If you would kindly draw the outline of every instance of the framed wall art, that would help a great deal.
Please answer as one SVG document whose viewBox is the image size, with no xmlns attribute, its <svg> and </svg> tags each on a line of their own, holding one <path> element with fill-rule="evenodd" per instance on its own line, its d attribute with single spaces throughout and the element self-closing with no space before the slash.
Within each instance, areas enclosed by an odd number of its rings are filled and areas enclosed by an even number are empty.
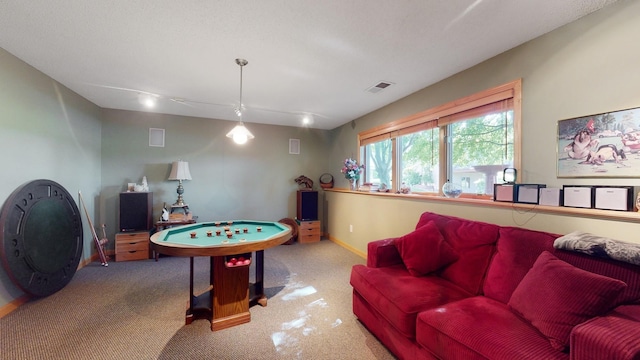
<svg viewBox="0 0 640 360">
<path fill-rule="evenodd" d="M 591 178 L 608 177 L 616 178 L 631 177 L 640 177 L 640 107 L 617 111 L 557 121 L 557 178 L 570 178 L 587 177 Z"/>
</svg>

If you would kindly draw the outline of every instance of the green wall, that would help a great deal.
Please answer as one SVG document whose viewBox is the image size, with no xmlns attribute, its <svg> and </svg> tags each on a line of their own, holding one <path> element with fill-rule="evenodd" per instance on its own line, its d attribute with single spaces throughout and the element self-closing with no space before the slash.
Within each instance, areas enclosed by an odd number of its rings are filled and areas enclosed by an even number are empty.
<svg viewBox="0 0 640 360">
<path fill-rule="evenodd" d="M 522 174 L 522 183 L 541 183 L 551 187 L 559 187 L 565 184 L 640 185 L 638 178 L 613 179 L 557 179 L 556 174 L 556 137 L 558 120 L 636 107 L 640 107 L 640 48 L 637 44 L 640 31 L 640 2 L 622 0 L 604 9 L 506 52 L 345 125 L 332 131 L 335 142 L 331 145 L 333 162 L 338 167 L 344 156 L 356 151 L 357 133 L 522 77 L 522 169 L 517 169 Z M 552 215 L 523 210 L 495 208 L 410 199 L 394 199 L 353 194 L 332 192 L 326 195 L 327 226 L 330 236 L 362 253 L 366 253 L 366 244 L 371 240 L 404 234 L 412 230 L 422 212 L 431 211 L 495 223 L 563 233 L 580 230 L 631 242 L 639 242 L 640 224 L 634 222 L 612 221 L 568 215 Z M 346 187 L 346 180 L 341 179 L 340 187 Z M 353 225 L 353 232 L 349 232 L 349 225 Z"/>
<path fill-rule="evenodd" d="M 154 199 L 154 220 L 160 216 L 163 203 L 172 204 L 177 200 L 177 181 L 167 181 L 171 168 L 171 162 L 179 160 L 188 161 L 192 180 L 183 182 L 185 201 L 199 221 L 207 221 L 235 219 L 277 220 L 296 216 L 296 201 L 295 194 L 298 186 L 293 179 L 302 174 L 312 179 L 318 190 L 320 175 L 328 170 L 324 152 L 329 144 L 329 132 L 324 130 L 244 123 L 256 137 L 244 145 L 237 145 L 224 135 L 235 126 L 237 122 L 115 110 L 106 110 L 102 131 L 102 183 L 101 206 L 104 221 L 113 232 L 117 229 L 118 197 L 120 192 L 125 190 L 128 182 L 140 183 L 145 175 Z M 149 147 L 149 128 L 165 128 L 165 147 Z M 300 140 L 300 155 L 289 154 L 289 142 L 291 138 Z"/>
<path fill-rule="evenodd" d="M 95 214 L 95 200 L 101 193 L 101 109 L 46 76 L 2 49 L 0 49 L 0 143 L 2 147 L 2 175 L 0 179 L 0 198 L 3 203 L 16 188 L 25 183 L 38 179 L 48 179 L 60 183 L 78 201 L 77 193 L 81 190 L 90 214 Z M 22 295 L 22 291 L 14 286 L 4 269 L 0 267 L 0 308 Z M 84 246 L 83 251 L 83 259 L 90 258 L 92 250 L 91 234 L 83 213 Z"/>
</svg>

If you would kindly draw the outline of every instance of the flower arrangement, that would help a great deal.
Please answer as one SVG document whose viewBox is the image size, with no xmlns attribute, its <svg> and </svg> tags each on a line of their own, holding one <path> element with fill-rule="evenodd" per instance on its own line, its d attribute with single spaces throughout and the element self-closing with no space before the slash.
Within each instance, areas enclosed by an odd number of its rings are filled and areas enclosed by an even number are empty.
<svg viewBox="0 0 640 360">
<path fill-rule="evenodd" d="M 363 165 L 359 165 L 355 159 L 348 158 L 344 160 L 344 165 L 341 170 L 342 173 L 345 174 L 345 178 L 351 181 L 358 181 L 363 170 L 365 166 Z"/>
</svg>

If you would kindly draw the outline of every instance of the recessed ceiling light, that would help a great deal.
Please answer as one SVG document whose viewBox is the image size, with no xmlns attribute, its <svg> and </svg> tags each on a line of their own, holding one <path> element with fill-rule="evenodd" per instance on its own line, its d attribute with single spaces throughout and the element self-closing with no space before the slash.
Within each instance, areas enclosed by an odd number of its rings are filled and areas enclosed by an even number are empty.
<svg viewBox="0 0 640 360">
<path fill-rule="evenodd" d="M 153 108 L 156 104 L 157 100 L 157 96 L 154 95 L 149 93 L 140 93 L 138 97 L 139 103 L 149 108 Z"/>
<path fill-rule="evenodd" d="M 314 117 L 312 114 L 305 114 L 302 119 L 302 124 L 305 125 L 309 125 L 313 123 Z"/>
</svg>

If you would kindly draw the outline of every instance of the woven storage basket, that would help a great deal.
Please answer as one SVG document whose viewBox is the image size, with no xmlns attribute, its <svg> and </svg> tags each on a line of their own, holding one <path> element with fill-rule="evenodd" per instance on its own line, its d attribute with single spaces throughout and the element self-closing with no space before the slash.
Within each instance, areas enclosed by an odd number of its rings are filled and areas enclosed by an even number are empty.
<svg viewBox="0 0 640 360">
<path fill-rule="evenodd" d="M 319 180 L 321 188 L 326 189 L 333 188 L 334 184 L 334 179 L 332 175 L 328 173 L 325 173 L 321 175 Z"/>
</svg>

